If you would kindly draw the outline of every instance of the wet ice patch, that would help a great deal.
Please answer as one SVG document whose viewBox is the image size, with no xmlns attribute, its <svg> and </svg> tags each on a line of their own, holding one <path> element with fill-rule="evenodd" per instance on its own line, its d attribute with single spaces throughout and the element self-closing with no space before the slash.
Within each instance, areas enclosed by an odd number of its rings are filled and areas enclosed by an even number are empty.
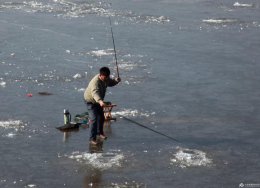
<svg viewBox="0 0 260 188">
<path fill-rule="evenodd" d="M 104 170 L 109 169 L 115 167 L 120 167 L 122 162 L 124 158 L 124 156 L 123 154 L 118 152 L 118 151 L 103 153 L 96 153 L 80 152 L 76 151 L 78 152 L 73 152 L 71 155 L 67 156 L 68 158 L 73 159 L 81 163 L 87 164 L 93 166 L 91 167 L 97 168 L 101 170 Z"/>
<path fill-rule="evenodd" d="M 191 167 L 206 166 L 210 166 L 212 163 L 212 159 L 210 159 L 207 157 L 205 152 L 198 150 L 192 149 L 178 148 L 177 152 L 174 154 L 174 158 L 170 160 L 172 164 L 176 164 L 182 168 Z"/>
<path fill-rule="evenodd" d="M 130 117 L 151 117 L 149 116 L 154 115 L 157 113 L 153 112 L 143 111 L 139 111 L 136 109 L 124 109 L 121 111 L 112 112 L 112 115 L 118 115 Z"/>
</svg>

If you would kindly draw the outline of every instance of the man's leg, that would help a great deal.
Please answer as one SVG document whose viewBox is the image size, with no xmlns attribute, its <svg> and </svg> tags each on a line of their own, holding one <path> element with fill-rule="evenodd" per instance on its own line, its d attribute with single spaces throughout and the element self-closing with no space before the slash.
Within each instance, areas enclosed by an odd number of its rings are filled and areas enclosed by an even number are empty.
<svg viewBox="0 0 260 188">
<path fill-rule="evenodd" d="M 97 132 L 97 127 L 98 123 L 97 125 L 98 116 L 97 118 L 98 114 L 97 105 L 91 104 L 92 103 L 87 103 L 87 107 L 89 115 L 89 122 L 91 130 L 90 131 L 90 141 L 93 140 L 95 141 L 96 140 Z"/>
<path fill-rule="evenodd" d="M 97 134 L 100 135 L 104 135 L 103 129 L 105 117 L 104 118 L 104 113 L 103 108 L 99 106 L 98 111 L 98 123 L 97 127 L 98 125 Z"/>
</svg>

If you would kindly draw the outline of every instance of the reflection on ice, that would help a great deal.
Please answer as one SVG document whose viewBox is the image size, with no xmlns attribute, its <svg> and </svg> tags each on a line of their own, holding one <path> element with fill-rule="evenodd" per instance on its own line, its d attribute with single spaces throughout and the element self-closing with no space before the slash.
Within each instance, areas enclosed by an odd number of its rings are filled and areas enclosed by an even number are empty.
<svg viewBox="0 0 260 188">
<path fill-rule="evenodd" d="M 177 152 L 174 154 L 174 158 L 170 160 L 174 164 L 176 164 L 182 168 L 191 167 L 206 166 L 210 166 L 212 163 L 212 159 L 207 158 L 206 153 L 202 151 L 194 149 L 178 148 Z"/>
<path fill-rule="evenodd" d="M 73 159 L 81 163 L 84 163 L 90 165 L 95 168 L 102 170 L 104 170 L 115 167 L 120 167 L 123 159 L 124 159 L 124 155 L 118 151 L 109 152 L 103 153 L 94 153 L 82 152 L 76 151 L 78 152 L 73 152 L 71 155 L 67 156 L 68 158 Z"/>
</svg>

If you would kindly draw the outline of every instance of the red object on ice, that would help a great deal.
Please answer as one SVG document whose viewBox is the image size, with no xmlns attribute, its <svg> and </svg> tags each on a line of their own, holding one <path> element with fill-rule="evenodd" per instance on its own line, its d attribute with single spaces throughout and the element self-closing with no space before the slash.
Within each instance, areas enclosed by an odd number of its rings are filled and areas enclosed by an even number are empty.
<svg viewBox="0 0 260 188">
<path fill-rule="evenodd" d="M 32 97 L 34 95 L 32 93 L 28 93 L 27 95 L 28 97 Z"/>
</svg>

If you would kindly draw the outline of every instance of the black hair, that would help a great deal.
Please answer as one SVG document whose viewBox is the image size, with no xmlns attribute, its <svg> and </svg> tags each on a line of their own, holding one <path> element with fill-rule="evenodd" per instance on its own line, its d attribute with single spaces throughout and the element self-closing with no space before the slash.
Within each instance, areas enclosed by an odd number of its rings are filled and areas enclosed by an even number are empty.
<svg viewBox="0 0 260 188">
<path fill-rule="evenodd" d="M 100 75 L 103 75 L 108 77 L 109 75 L 110 77 L 110 69 L 107 67 L 103 67 L 101 68 L 100 69 Z"/>
</svg>

